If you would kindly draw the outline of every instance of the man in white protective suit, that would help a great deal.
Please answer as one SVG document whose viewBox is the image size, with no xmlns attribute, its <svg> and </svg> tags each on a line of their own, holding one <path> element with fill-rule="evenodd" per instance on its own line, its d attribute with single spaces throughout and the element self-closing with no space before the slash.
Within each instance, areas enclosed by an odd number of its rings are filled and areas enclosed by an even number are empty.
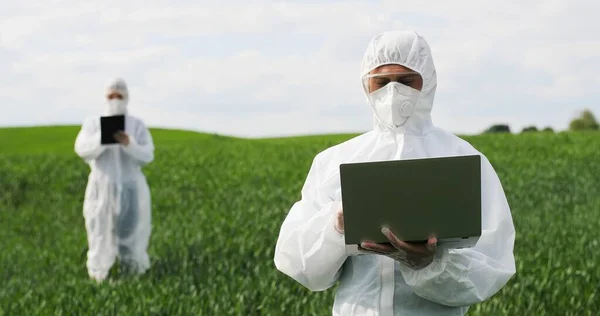
<svg viewBox="0 0 600 316">
<path fill-rule="evenodd" d="M 151 229 L 151 201 L 149 187 L 141 168 L 154 160 L 154 145 L 150 132 L 141 120 L 128 114 L 127 108 L 129 97 L 127 86 L 123 80 L 117 78 L 109 83 L 105 92 L 106 103 L 104 115 L 125 115 L 125 130 L 113 135 L 119 143 L 108 145 L 101 145 L 100 116 L 87 118 L 84 122 L 75 142 L 75 152 L 91 167 L 83 205 L 83 212 L 88 240 L 87 267 L 89 275 L 92 279 L 101 282 L 107 277 L 110 269 L 118 256 L 125 269 L 135 273 L 142 274 L 150 268 L 150 262 L 147 251 Z"/>
<path fill-rule="evenodd" d="M 363 59 L 361 75 L 368 103 L 373 108 L 374 126 L 373 130 L 319 153 L 314 159 L 302 190 L 302 199 L 293 205 L 282 225 L 276 246 L 274 260 L 277 269 L 312 291 L 323 291 L 332 287 L 339 281 L 332 315 L 464 315 L 470 306 L 488 299 L 500 290 L 516 272 L 513 252 L 515 233 L 510 209 L 498 176 L 487 158 L 465 141 L 450 133 L 434 126 L 430 115 L 437 84 L 436 73 L 429 46 L 421 36 L 412 31 L 391 31 L 375 36 L 369 44 Z M 482 156 L 482 234 L 475 247 L 466 249 L 445 249 L 437 246 L 437 239 L 433 235 L 426 244 L 410 244 L 397 239 L 392 231 L 381 229 L 392 245 L 362 243 L 366 254 L 358 256 L 348 255 L 345 246 L 339 168 L 342 163 L 409 159 L 474 154 Z M 412 179 L 397 179 L 405 183 Z"/>
</svg>

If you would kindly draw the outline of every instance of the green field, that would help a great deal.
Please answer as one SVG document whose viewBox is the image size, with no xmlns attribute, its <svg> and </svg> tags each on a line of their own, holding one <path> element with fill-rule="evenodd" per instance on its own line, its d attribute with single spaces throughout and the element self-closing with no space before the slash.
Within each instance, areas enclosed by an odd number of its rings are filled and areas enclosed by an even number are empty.
<svg viewBox="0 0 600 316">
<path fill-rule="evenodd" d="M 313 157 L 319 151 L 352 137 L 347 135 L 260 140 L 240 139 L 181 131 L 152 130 L 156 146 L 156 161 L 144 169 L 151 187 L 153 202 L 153 230 L 150 253 L 154 268 L 140 278 L 122 276 L 116 265 L 108 282 L 97 286 L 88 280 L 85 264 L 86 241 L 82 215 L 82 199 L 89 169 L 72 151 L 78 127 L 48 127 L 44 128 L 0 129 L 0 315 L 176 315 L 329 315 L 335 292 L 311 293 L 274 269 L 273 253 L 280 225 L 290 207 L 300 197 L 300 190 Z M 488 156 L 503 182 L 512 210 L 517 233 L 516 246 L 517 274 L 501 292 L 489 301 L 472 307 L 470 315 L 600 315 L 600 159 L 600 134 L 561 134 L 533 133 L 525 135 L 488 135 L 465 138 Z"/>
</svg>

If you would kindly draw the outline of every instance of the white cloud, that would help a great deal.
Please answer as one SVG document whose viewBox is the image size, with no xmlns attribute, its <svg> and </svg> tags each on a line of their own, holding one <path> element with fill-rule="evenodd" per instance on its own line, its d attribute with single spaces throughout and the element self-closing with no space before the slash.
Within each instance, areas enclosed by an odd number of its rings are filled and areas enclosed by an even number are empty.
<svg viewBox="0 0 600 316">
<path fill-rule="evenodd" d="M 126 77 L 132 89 L 132 108 L 139 109 L 149 124 L 213 129 L 223 133 L 250 136 L 368 129 L 371 123 L 358 76 L 360 60 L 370 37 L 379 32 L 404 26 L 415 27 L 431 44 L 438 72 L 438 92 L 433 114 L 440 126 L 459 132 L 477 132 L 501 119 L 517 126 L 531 124 L 565 126 L 572 111 L 585 105 L 600 110 L 598 91 L 600 64 L 596 57 L 600 52 L 599 23 L 594 15 L 600 8 L 600 3 L 591 1 L 432 1 L 428 2 L 366 1 L 254 1 L 174 1 L 161 0 L 139 1 L 90 1 L 83 3 L 72 0 L 42 2 L 31 0 L 0 4 L 0 59 L 0 109 L 19 101 L 18 115 L 0 118 L 0 124 L 26 121 L 27 113 L 39 115 L 30 122 L 72 120 L 74 115 L 95 114 L 102 103 L 101 96 L 105 80 L 115 75 Z"/>
</svg>

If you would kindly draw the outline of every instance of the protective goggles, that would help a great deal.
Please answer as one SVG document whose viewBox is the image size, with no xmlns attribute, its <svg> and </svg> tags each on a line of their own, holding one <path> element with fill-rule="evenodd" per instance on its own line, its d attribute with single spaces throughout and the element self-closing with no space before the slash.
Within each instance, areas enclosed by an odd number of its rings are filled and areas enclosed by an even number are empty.
<svg viewBox="0 0 600 316">
<path fill-rule="evenodd" d="M 116 99 L 123 100 L 123 96 L 120 94 L 116 92 L 113 92 L 107 95 L 107 99 L 112 100 L 112 99 Z"/>
<path fill-rule="evenodd" d="M 383 72 L 385 73 L 369 74 L 363 76 L 363 86 L 366 92 L 370 90 L 371 93 L 383 87 L 392 81 L 397 82 L 404 85 L 409 86 L 422 77 L 418 72 Z M 368 88 L 371 87 L 371 89 Z"/>
</svg>

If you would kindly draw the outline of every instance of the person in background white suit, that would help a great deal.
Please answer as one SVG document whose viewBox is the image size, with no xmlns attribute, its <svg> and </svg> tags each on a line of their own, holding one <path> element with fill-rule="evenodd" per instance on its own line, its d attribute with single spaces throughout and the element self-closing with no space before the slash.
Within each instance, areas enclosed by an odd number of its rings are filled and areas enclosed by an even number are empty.
<svg viewBox="0 0 600 316">
<path fill-rule="evenodd" d="M 275 250 L 274 261 L 277 269 L 312 291 L 325 291 L 339 281 L 332 315 L 464 315 L 470 306 L 488 299 L 499 291 L 516 272 L 513 252 L 515 233 L 510 209 L 498 176 L 487 158 L 464 140 L 433 125 L 430 115 L 437 85 L 436 73 L 429 45 L 415 31 L 390 31 L 375 36 L 370 43 L 363 58 L 361 76 L 368 103 L 373 110 L 374 126 L 373 130 L 319 153 L 314 159 L 303 187 L 301 199 L 293 205 L 281 227 Z M 482 234 L 475 247 L 466 249 L 442 249 L 433 235 L 425 245 L 408 244 L 399 240 L 394 233 L 384 228 L 382 232 L 390 241 L 392 246 L 366 242 L 361 245 L 366 254 L 359 256 L 348 255 L 345 245 L 339 169 L 341 163 L 394 160 L 474 154 L 482 156 Z M 398 179 L 399 182 L 410 183 L 411 179 Z"/>
<path fill-rule="evenodd" d="M 125 131 L 121 131 L 114 136 L 118 144 L 101 145 L 100 115 L 85 119 L 75 142 L 75 151 L 91 168 L 86 189 L 83 210 L 88 243 L 87 266 L 89 277 L 99 282 L 104 280 L 118 257 L 126 268 L 136 273 L 142 274 L 150 268 L 150 261 L 147 252 L 151 230 L 151 202 L 149 186 L 141 168 L 154 160 L 154 146 L 152 136 L 142 120 L 128 114 L 129 93 L 125 82 L 118 78 L 109 83 L 105 91 L 106 104 L 103 115 L 125 115 Z"/>
</svg>

